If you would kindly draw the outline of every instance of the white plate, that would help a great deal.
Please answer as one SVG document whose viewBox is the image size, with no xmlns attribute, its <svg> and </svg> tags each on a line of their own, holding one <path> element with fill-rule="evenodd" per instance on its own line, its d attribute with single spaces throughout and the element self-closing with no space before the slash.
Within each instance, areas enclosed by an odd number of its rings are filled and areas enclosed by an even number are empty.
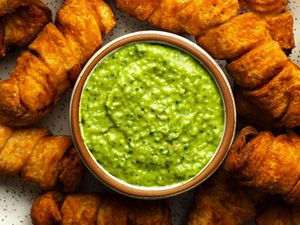
<svg viewBox="0 0 300 225">
<path fill-rule="evenodd" d="M 15 225 L 20 224 L 27 225 L 31 224 L 30 213 L 31 204 L 36 195 L 41 192 L 40 190 L 28 184 L 23 183 L 18 177 L 13 179 L 7 180 L 0 179 L 0 225 Z M 68 123 L 68 110 L 70 95 L 70 91 L 63 95 L 63 97 L 52 113 L 40 122 L 37 126 L 45 127 L 49 127 L 54 134 L 70 134 L 70 131 Z M 109 36 L 104 38 L 106 43 L 124 34 L 140 30 L 155 29 L 144 22 L 142 23 L 121 13 L 117 12 L 117 26 Z M 188 210 L 192 199 L 193 191 L 168 200 L 171 202 L 174 225 L 181 225 L 185 224 Z M 300 65 L 300 1 L 294 0 L 289 3 L 290 10 L 294 13 L 295 21 L 296 47 L 293 51 L 292 56 L 293 61 Z M 15 64 L 19 52 L 16 52 L 6 57 L 4 60 L 0 60 L 0 78 L 5 79 Z M 104 190 L 109 191 L 100 183 L 89 174 L 87 174 L 83 183 L 79 190 L 82 191 L 95 191 L 99 192 Z M 54 16 L 58 7 L 62 4 L 62 0 L 55 1 L 53 0 L 44 0 L 53 11 Z M 108 1 L 116 12 L 112 0 Z"/>
</svg>

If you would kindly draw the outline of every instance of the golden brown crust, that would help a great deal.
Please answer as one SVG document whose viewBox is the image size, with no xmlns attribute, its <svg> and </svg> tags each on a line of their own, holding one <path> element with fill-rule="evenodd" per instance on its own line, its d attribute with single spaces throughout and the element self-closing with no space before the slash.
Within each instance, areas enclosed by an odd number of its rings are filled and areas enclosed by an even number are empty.
<svg viewBox="0 0 300 225">
<path fill-rule="evenodd" d="M 62 206 L 61 211 L 62 218 L 61 225 L 73 225 L 90 224 L 94 224 L 96 223 L 97 215 L 102 200 L 101 196 L 100 196 L 96 194 L 78 194 L 74 195 L 68 195 L 65 199 Z"/>
<path fill-rule="evenodd" d="M 59 196 L 58 198 L 56 192 L 49 192 L 39 196 L 34 202 L 31 213 L 32 220 L 35 221 L 34 225 L 52 225 L 56 224 L 65 225 L 83 225 L 81 224 L 99 225 L 172 225 L 170 208 L 165 200 L 158 201 L 134 200 L 123 196 L 107 194 L 83 193 L 68 195 L 63 199 Z M 59 219 L 53 220 L 53 210 L 44 210 L 44 209 L 55 209 L 55 215 L 60 215 Z M 37 208 L 43 205 L 43 210 L 38 211 Z"/>
<path fill-rule="evenodd" d="M 113 12 L 110 8 L 109 5 L 102 0 L 91 0 L 87 3 L 91 3 L 93 7 L 94 11 L 95 10 L 99 17 L 99 22 L 100 28 L 102 33 L 106 35 L 115 27 L 116 23 L 116 21 L 115 16 Z"/>
<path fill-rule="evenodd" d="M 26 163 L 31 154 L 33 150 L 42 138 L 49 134 L 49 131 L 46 129 L 37 129 L 31 128 L 33 129 L 23 129 L 15 130 L 7 141 L 5 145 L 1 150 L 0 155 L 0 176 L 13 176 L 18 174 Z"/>
<path fill-rule="evenodd" d="M 261 149 L 263 148 L 267 149 L 267 154 L 265 158 L 259 167 L 253 170 L 253 179 L 250 181 L 246 181 L 245 183 L 250 186 L 254 186 L 267 192 L 285 195 L 292 189 L 300 177 L 300 166 L 298 163 L 300 159 L 299 148 L 300 150 L 300 139 L 297 135 L 292 133 L 281 135 L 276 137 L 269 146 L 263 146 L 263 142 L 261 145 Z M 258 147 L 254 146 L 254 151 L 262 151 Z M 256 159 L 249 159 L 249 161 L 253 161 Z"/>
<path fill-rule="evenodd" d="M 100 206 L 97 216 L 97 225 L 128 225 L 128 216 L 130 208 L 128 207 L 130 202 L 126 199 L 122 197 L 118 196 L 113 196 L 109 195 L 105 197 L 104 197 Z"/>
<path fill-rule="evenodd" d="M 189 34 L 196 36 L 203 34 L 206 31 L 223 23 L 227 21 L 238 14 L 239 10 L 239 5 L 238 1 L 234 0 L 227 0 L 205 1 L 191 0 L 186 7 L 183 8 L 179 13 L 179 22 L 182 29 Z"/>
<path fill-rule="evenodd" d="M 275 13 L 280 13 L 285 10 L 288 3 L 288 0 L 245 0 L 245 1 L 250 9 L 259 13 L 265 14 L 272 13 L 277 14 Z"/>
<path fill-rule="evenodd" d="M 102 39 L 100 27 L 97 22 L 97 18 L 91 12 L 89 6 L 85 0 L 67 0 L 65 4 L 60 8 L 57 14 L 56 23 L 59 29 L 62 33 L 67 42 L 68 46 L 72 51 L 74 56 L 77 61 L 82 66 L 96 50 L 100 47 L 102 43 Z M 84 17 L 81 15 L 85 15 Z"/>
<path fill-rule="evenodd" d="M 233 218 L 230 217 L 224 208 L 220 203 L 215 201 L 207 195 L 198 191 L 195 198 L 195 202 L 193 207 L 191 211 L 190 210 L 188 225 L 197 225 L 199 224 L 208 225 L 212 224 L 217 225 L 236 225 Z"/>
<path fill-rule="evenodd" d="M 17 64 L 15 68 L 11 74 L 11 78 L 14 78 L 17 82 L 17 86 L 19 87 L 20 101 L 19 105 L 26 107 L 28 111 L 37 112 L 42 111 L 49 107 L 54 99 L 56 92 L 55 86 L 50 78 L 51 72 L 45 64 L 39 59 L 29 52 L 25 51 L 17 60 Z"/>
<path fill-rule="evenodd" d="M 244 133 L 247 133 L 248 127 L 242 130 L 230 151 L 228 157 L 225 162 L 225 168 L 239 178 L 242 183 L 248 186 L 257 188 L 265 192 L 276 194 L 280 194 L 286 197 L 291 202 L 298 202 L 299 192 L 300 167 L 299 163 L 300 157 L 299 151 L 300 147 L 300 137 L 296 134 L 292 132 L 274 137 L 273 135 L 266 131 L 258 133 L 253 139 L 248 140 Z M 244 141 L 239 141 L 241 137 Z"/>
<path fill-rule="evenodd" d="M 130 14 L 140 20 L 147 20 L 151 14 L 155 11 L 161 2 L 162 0 L 116 0 L 115 3 L 117 8 L 122 11 L 126 13 Z"/>
<path fill-rule="evenodd" d="M 240 225 L 245 224 L 249 220 L 254 217 L 256 211 L 255 208 L 255 203 L 247 193 L 240 187 L 237 184 L 233 179 L 229 177 L 227 173 L 222 168 L 211 178 L 197 190 L 192 209 L 189 214 L 188 225 L 199 225 L 197 224 L 206 225 Z"/>
<path fill-rule="evenodd" d="M 296 89 L 291 92 L 290 99 L 286 114 L 285 115 L 282 120 L 283 124 L 288 128 L 292 128 L 295 127 L 300 126 L 300 91 L 298 87 L 298 90 Z"/>
<path fill-rule="evenodd" d="M 70 80 L 68 75 L 69 71 L 76 71 L 72 68 L 78 68 L 77 71 L 79 71 L 80 67 L 77 60 L 75 59 L 72 51 L 69 47 L 64 37 L 56 27 L 50 22 L 38 36 L 33 43 L 29 45 L 29 50 L 35 53 L 45 64 L 46 68 L 51 71 L 51 76 L 49 76 L 49 81 L 54 84 L 53 86 L 58 88 L 58 95 L 64 92 L 66 87 L 70 87 L 71 85 Z"/>
<path fill-rule="evenodd" d="M 38 36 L 34 42 L 30 45 L 29 50 L 24 53 L 19 57 L 17 65 L 10 78 L 0 82 L 0 122 L 8 125 L 17 126 L 29 125 L 38 121 L 48 113 L 58 100 L 60 96 L 76 79 L 80 71 L 80 67 L 84 65 L 91 55 L 101 46 L 102 42 L 101 32 L 107 33 L 112 29 L 115 24 L 115 20 L 114 15 L 106 3 L 101 0 L 95 0 L 91 1 L 83 0 L 67 0 L 58 11 L 56 21 L 57 27 L 50 23 L 43 30 Z M 39 0 L 32 0 L 35 6 L 39 6 L 43 12 L 44 10 Z"/>
<path fill-rule="evenodd" d="M 192 1 L 190 0 L 162 0 L 159 5 L 156 9 L 151 15 L 148 19 L 149 23 L 153 25 L 157 26 L 165 30 L 176 33 L 183 33 L 184 31 L 181 26 L 180 24 L 180 20 L 179 15 L 180 11 Z"/>
<path fill-rule="evenodd" d="M 22 47 L 30 43 L 37 35 L 43 28 L 43 27 L 51 21 L 51 11 L 44 3 L 39 0 L 13 1 L 9 0 L 0 1 L 0 18 L 1 22 L 0 31 L 0 57 L 4 57 L 7 51 L 9 51 L 17 47 Z"/>
<path fill-rule="evenodd" d="M 293 30 L 294 30 L 293 20 L 293 16 L 291 12 L 286 12 L 276 15 L 277 14 L 266 15 L 265 18 L 267 22 L 268 26 L 268 29 L 273 39 L 279 43 L 282 49 L 283 49 L 290 52 L 295 46 L 294 34 Z"/>
<path fill-rule="evenodd" d="M 17 117 L 23 116 L 26 111 L 26 109 L 22 105 L 20 101 L 20 96 L 18 84 L 17 80 L 12 77 L 8 79 L 0 82 L 0 90 L 1 88 L 0 97 L 0 115 L 1 115 L 5 116 L 6 114 L 11 115 L 9 114 L 14 115 Z"/>
<path fill-rule="evenodd" d="M 30 43 L 37 35 L 51 20 L 51 12 L 49 8 L 45 9 L 50 12 L 46 14 L 44 10 L 40 8 L 36 5 L 30 5 L 28 6 L 19 8 L 14 12 L 5 16 L 5 36 L 4 40 L 6 48 L 11 49 L 9 48 L 16 47 L 22 47 Z"/>
<path fill-rule="evenodd" d="M 40 128 L 33 128 L 23 129 L 11 128 L 0 124 L 0 176 L 9 177 L 16 175 L 20 172 L 22 178 L 26 181 L 34 184 L 45 190 L 53 189 L 60 182 L 62 185 L 65 192 L 74 191 L 78 186 L 84 174 L 84 166 L 72 145 L 72 139 L 68 136 L 51 136 L 49 130 Z"/>
<path fill-rule="evenodd" d="M 1 151 L 5 145 L 7 141 L 10 137 L 12 134 L 14 130 L 15 129 L 5 126 L 4 126 L 0 124 L 0 154 L 1 152 Z"/>
<path fill-rule="evenodd" d="M 59 164 L 68 148 L 72 145 L 72 141 L 70 137 L 64 136 L 53 136 L 47 137 L 42 139 L 34 149 L 24 167 L 22 168 L 21 173 L 22 177 L 25 181 L 37 184 L 41 189 L 46 190 L 50 190 L 56 185 L 59 173 Z"/>
<path fill-rule="evenodd" d="M 231 171 L 238 171 L 242 168 L 244 168 L 246 160 L 250 157 L 251 152 L 247 151 L 243 151 L 249 140 L 250 140 L 258 135 L 258 133 L 256 129 L 250 126 L 247 126 L 241 130 L 237 136 L 232 146 L 231 147 L 229 154 L 227 156 L 225 166 L 226 170 Z"/>
<path fill-rule="evenodd" d="M 76 187 L 78 187 L 78 186 L 83 178 L 85 168 L 75 148 L 73 147 L 68 150 L 67 151 L 60 162 L 59 167 L 59 180 L 62 185 L 62 189 L 66 192 L 70 192 L 75 191 Z"/>
<path fill-rule="evenodd" d="M 242 92 L 240 88 L 235 87 L 234 92 L 235 102 L 238 116 L 240 121 L 242 121 L 246 124 L 249 124 L 257 128 L 264 129 L 268 129 L 274 131 L 279 131 L 283 129 L 283 125 L 281 121 L 279 120 L 275 120 L 269 112 L 260 108 L 249 100 L 249 98 L 245 96 Z"/>
<path fill-rule="evenodd" d="M 253 88 L 262 84 L 270 79 L 279 73 L 289 61 L 287 57 L 281 48 L 277 41 L 268 41 L 257 47 L 252 50 L 235 61 L 227 65 L 227 70 L 230 74 L 240 86 L 248 88 Z"/>
<path fill-rule="evenodd" d="M 148 20 L 149 23 L 171 32 L 178 33 L 187 33 L 193 35 L 199 35 L 211 28 L 221 24 L 238 14 L 239 10 L 239 4 L 237 0 L 231 0 L 221 1 L 217 0 L 213 1 L 183 0 L 157 0 L 153 1 L 145 0 L 141 1 L 131 0 L 116 0 L 116 7 L 120 10 L 133 16 L 140 20 Z"/>
<path fill-rule="evenodd" d="M 57 203 L 62 197 L 61 193 L 55 192 L 48 192 L 48 193 L 38 196 L 34 202 L 31 209 L 31 217 L 33 225 L 53 225 L 58 224 L 61 220 L 62 218 L 59 207 Z"/>
<path fill-rule="evenodd" d="M 10 13 L 14 11 L 19 7 L 21 6 L 25 6 L 29 5 L 34 1 L 30 0 L 0 0 L 0 16 L 2 16 L 6 14 Z"/>
<path fill-rule="evenodd" d="M 235 17 L 231 19 L 226 23 L 223 24 L 218 27 L 211 29 L 203 35 L 198 37 L 197 40 L 198 44 L 208 51 L 214 58 L 219 59 L 231 59 L 236 58 L 241 56 L 262 43 L 272 39 L 267 29 L 267 23 L 263 18 L 256 14 L 250 12 Z"/>
<path fill-rule="evenodd" d="M 259 107 L 271 113 L 274 119 L 283 117 L 286 112 L 288 107 L 290 103 L 292 92 L 300 86 L 300 69 L 294 64 L 288 63 L 284 69 L 275 77 L 267 84 L 261 88 L 253 91 L 251 90 L 246 90 L 242 92 L 254 103 Z"/>
</svg>

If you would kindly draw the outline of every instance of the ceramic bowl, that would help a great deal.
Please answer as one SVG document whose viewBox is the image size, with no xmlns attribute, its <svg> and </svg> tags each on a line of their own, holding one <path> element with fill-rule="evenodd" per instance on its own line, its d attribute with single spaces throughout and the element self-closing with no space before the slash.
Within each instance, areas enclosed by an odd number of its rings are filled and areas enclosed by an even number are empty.
<svg viewBox="0 0 300 225">
<path fill-rule="evenodd" d="M 236 113 L 233 95 L 228 81 L 222 70 L 214 60 L 200 47 L 187 39 L 177 35 L 166 32 L 156 31 L 141 31 L 120 37 L 106 45 L 96 52 L 83 69 L 75 85 L 71 100 L 70 113 L 70 120 L 73 139 L 76 147 L 82 159 L 86 166 L 92 173 L 95 177 L 114 190 L 125 195 L 138 198 L 150 199 L 154 199 L 170 197 L 182 193 L 191 189 L 200 184 L 213 174 L 223 161 L 230 147 L 234 137 L 236 124 Z M 219 89 L 222 96 L 224 111 L 224 131 L 218 148 L 208 164 L 194 177 L 190 180 L 173 185 L 160 187 L 146 187 L 131 185 L 113 176 L 104 169 L 97 161 L 84 143 L 81 133 L 79 118 L 80 104 L 81 95 L 85 84 L 89 76 L 101 59 L 121 47 L 136 42 L 144 42 L 159 43 L 176 48 L 191 55 L 196 59 L 204 66 L 214 79 Z"/>
</svg>

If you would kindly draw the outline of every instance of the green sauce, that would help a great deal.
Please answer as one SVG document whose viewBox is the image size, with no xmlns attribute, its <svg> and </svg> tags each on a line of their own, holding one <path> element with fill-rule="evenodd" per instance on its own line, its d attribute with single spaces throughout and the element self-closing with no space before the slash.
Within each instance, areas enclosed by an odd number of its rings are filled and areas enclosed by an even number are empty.
<svg viewBox="0 0 300 225">
<path fill-rule="evenodd" d="M 205 68 L 189 55 L 176 49 L 162 45 L 146 43 L 136 43 L 121 48 L 106 57 L 97 66 L 90 76 L 83 91 L 80 108 L 80 120 L 83 137 L 86 145 L 100 164 L 112 175 L 130 184 L 142 186 L 165 186 L 185 181 L 195 176 L 203 169 L 213 156 L 220 142 L 224 126 L 224 111 L 220 93 L 213 79 Z"/>
</svg>

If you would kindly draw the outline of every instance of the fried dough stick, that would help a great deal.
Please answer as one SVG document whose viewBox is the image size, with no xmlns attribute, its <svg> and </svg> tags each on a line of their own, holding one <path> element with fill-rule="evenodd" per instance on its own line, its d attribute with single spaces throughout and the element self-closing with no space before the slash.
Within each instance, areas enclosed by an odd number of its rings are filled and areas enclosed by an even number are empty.
<svg viewBox="0 0 300 225">
<path fill-rule="evenodd" d="M 292 132 L 275 137 L 270 131 L 257 132 L 253 127 L 247 126 L 240 132 L 232 146 L 225 162 L 225 168 L 239 179 L 241 183 L 250 187 L 253 187 L 268 193 L 274 194 L 278 194 L 284 197 L 287 202 L 292 203 L 300 203 L 300 167 L 299 163 L 300 157 L 300 137 L 296 134 Z"/>
<path fill-rule="evenodd" d="M 48 113 L 58 100 L 60 96 L 65 90 L 71 86 L 72 82 L 76 79 L 81 68 L 91 56 L 102 44 L 102 33 L 107 34 L 114 27 L 115 23 L 114 14 L 106 3 L 101 0 L 66 0 L 62 7 L 58 10 L 56 20 L 56 26 L 51 23 L 48 24 L 23 54 L 18 58 L 16 66 L 8 79 L 0 82 L 0 122 L 7 125 L 20 126 L 31 124 L 36 122 Z"/>
<path fill-rule="evenodd" d="M 268 83 L 262 87 L 258 89 L 254 90 L 245 90 L 241 92 L 250 100 L 259 107 L 271 113 L 272 117 L 276 119 L 285 117 L 291 109 L 288 110 L 289 106 L 294 102 L 291 97 L 295 91 L 300 90 L 300 68 L 292 63 L 288 63 L 284 69 Z M 300 113 L 299 105 L 295 110 L 296 110 Z M 286 127 L 289 127 L 289 124 L 285 123 Z"/>
<path fill-rule="evenodd" d="M 200 186 L 196 193 L 193 205 L 189 215 L 188 225 L 242 225 L 254 217 L 256 213 L 256 205 L 261 200 L 263 196 L 259 197 L 258 199 L 254 198 L 252 199 L 250 194 L 239 186 L 235 180 L 233 179 L 221 168 L 205 183 Z"/>
<path fill-rule="evenodd" d="M 2 26 L 0 26 L 0 43 L 0 57 L 5 56 L 6 52 L 14 48 L 18 47 L 22 47 L 28 44 L 33 41 L 38 34 L 51 20 L 51 11 L 45 4 L 38 0 L 32 0 L 27 2 L 25 1 L 7 1 L 13 6 L 9 6 L 10 8 L 5 11 L 10 13 L 1 16 L 0 20 L 2 20 Z M 0 7 L 0 12 L 4 9 Z M 4 4 L 1 1 L 0 4 Z M 1 12 L 4 13 L 4 11 Z"/>
<path fill-rule="evenodd" d="M 60 193 L 54 192 L 48 192 L 37 197 L 32 206 L 31 213 L 32 221 L 34 225 L 52 225 L 56 224 L 65 225 L 74 225 L 78 224 L 91 225 L 171 225 L 171 215 L 169 207 L 165 201 L 149 201 L 135 200 L 123 197 L 104 194 L 93 194 L 83 193 L 64 196 Z"/>
<path fill-rule="evenodd" d="M 263 43 L 238 59 L 227 65 L 226 69 L 234 79 L 236 83 L 244 87 L 253 88 L 262 84 L 274 77 L 276 75 L 286 66 L 289 60 L 285 54 L 282 50 L 278 42 L 272 40 Z"/>
<path fill-rule="evenodd" d="M 290 53 L 295 46 L 294 34 L 293 17 L 293 16 L 291 12 L 283 12 L 285 13 L 277 14 L 273 14 L 265 15 L 264 18 L 265 18 L 268 25 L 268 30 L 273 40 L 277 41 L 283 50 L 284 50 L 288 53 Z"/>
<path fill-rule="evenodd" d="M 300 223 L 300 207 L 296 206 L 290 205 L 282 201 L 282 200 L 277 199 L 272 201 L 267 205 L 267 206 L 260 214 L 256 219 L 256 224 L 259 225 L 299 225 Z"/>
<path fill-rule="evenodd" d="M 194 35 L 199 35 L 209 29 L 225 22 L 239 13 L 239 5 L 238 0 L 217 0 L 213 1 L 195 0 L 145 0 L 141 1 L 133 0 L 116 0 L 115 2 L 118 9 L 135 17 L 140 20 L 147 20 L 152 24 L 168 31 L 176 33 L 181 33 L 185 32 Z"/>
<path fill-rule="evenodd" d="M 52 136 L 47 129 L 35 128 L 27 128 L 19 129 L 11 128 L 0 124 L 0 176 L 5 177 L 11 177 L 20 174 L 25 181 L 35 184 L 44 190 L 48 190 L 59 184 L 62 186 L 64 191 L 74 191 L 79 184 L 83 175 L 84 167 L 77 154 L 75 149 L 72 145 L 71 137 L 65 136 Z"/>
<path fill-rule="evenodd" d="M 227 22 L 223 24 L 218 27 L 211 29 L 203 35 L 198 37 L 197 40 L 198 44 L 208 51 L 214 58 L 219 59 L 234 59 L 240 57 L 254 48 L 267 41 L 271 41 L 272 39 L 269 33 L 267 28 L 267 24 L 264 18 L 254 13 L 250 12 L 235 17 Z"/>
<path fill-rule="evenodd" d="M 291 128 L 296 127 L 300 125 L 299 85 L 300 71 L 297 65 L 288 60 L 278 41 L 273 41 L 268 30 L 269 26 L 264 18 L 252 12 L 235 17 L 226 23 L 216 28 L 211 29 L 204 35 L 198 38 L 198 42 L 216 58 L 223 59 L 235 59 L 226 68 L 240 86 L 244 88 L 252 88 L 243 90 L 241 94 L 249 101 L 257 107 L 265 111 L 271 116 L 271 120 L 278 121 L 286 127 Z M 290 24 L 289 29 L 279 28 L 274 28 L 273 35 L 277 31 L 282 30 L 276 39 L 280 41 L 283 46 L 294 46 L 285 43 L 290 43 L 280 37 L 284 30 L 290 30 Z M 251 114 L 242 109 L 237 110 L 244 112 L 244 117 L 248 117 L 249 121 L 253 119 Z M 286 13 L 283 17 L 290 16 Z M 287 36 L 292 36 L 290 31 Z M 242 107 L 246 104 L 238 104 Z M 257 118 L 259 115 L 253 115 Z"/>
<path fill-rule="evenodd" d="M 242 92 L 237 85 L 235 85 L 234 90 L 234 97 L 237 110 L 237 113 L 240 121 L 244 122 L 242 123 L 247 123 L 255 127 L 258 127 L 265 130 L 265 129 L 269 129 L 276 132 L 284 130 L 284 128 L 283 121 L 274 119 L 271 114 L 267 111 L 262 109 L 255 104 L 250 101 L 249 97 L 245 96 Z M 289 115 L 289 119 L 293 116 Z"/>
</svg>

